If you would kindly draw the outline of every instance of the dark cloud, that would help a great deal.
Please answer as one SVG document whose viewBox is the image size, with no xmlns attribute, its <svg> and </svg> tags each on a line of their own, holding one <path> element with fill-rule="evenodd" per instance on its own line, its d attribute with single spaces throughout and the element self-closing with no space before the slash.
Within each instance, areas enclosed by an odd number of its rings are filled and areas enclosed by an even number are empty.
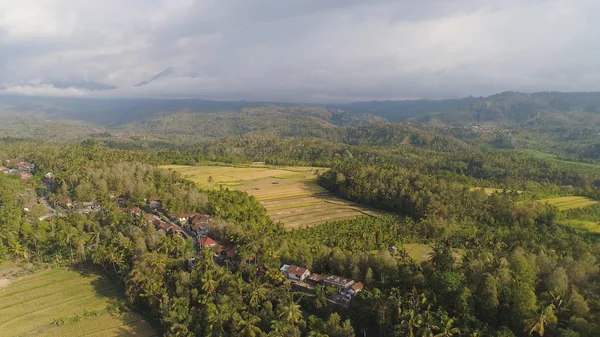
<svg viewBox="0 0 600 337">
<path fill-rule="evenodd" d="M 598 1 L 538 0 L 521 1 L 439 0 L 329 0 L 218 0 L 107 0 L 95 4 L 78 0 L 18 1 L 0 0 L 0 78 L 2 92 L 33 95 L 63 95 L 121 97 L 197 97 L 213 99 L 301 101 L 345 101 L 379 99 L 436 98 L 491 94 L 502 90 L 600 90 L 600 31 L 594 16 L 600 9 Z M 168 68 L 168 76 L 156 76 Z"/>
</svg>

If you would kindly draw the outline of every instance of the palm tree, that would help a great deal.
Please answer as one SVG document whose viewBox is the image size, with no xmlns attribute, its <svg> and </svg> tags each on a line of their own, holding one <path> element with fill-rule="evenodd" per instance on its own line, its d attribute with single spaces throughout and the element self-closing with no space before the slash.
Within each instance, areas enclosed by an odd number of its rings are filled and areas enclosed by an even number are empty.
<svg viewBox="0 0 600 337">
<path fill-rule="evenodd" d="M 443 322 L 442 332 L 438 334 L 437 334 L 433 337 L 450 337 L 454 335 L 455 334 L 460 334 L 460 330 L 456 327 L 452 327 L 454 320 L 451 318 L 446 318 L 444 324 Z"/>
<path fill-rule="evenodd" d="M 86 258 L 85 249 L 85 245 L 87 241 L 89 236 L 83 231 L 82 231 L 75 229 L 74 233 L 72 233 L 72 237 L 71 238 L 76 246 L 78 255 L 79 255 L 79 258 L 85 260 Z M 72 249 L 71 251 L 71 259 L 72 257 Z"/>
<path fill-rule="evenodd" d="M 214 279 L 212 273 L 207 271 L 202 279 L 203 284 L 202 285 L 202 290 L 209 294 L 213 294 L 216 290 L 218 286 L 218 281 Z"/>
<path fill-rule="evenodd" d="M 262 330 L 257 326 L 261 321 L 259 317 L 251 315 L 245 319 L 238 315 L 237 320 L 236 318 L 238 329 L 237 336 L 244 337 L 253 337 L 260 336 L 264 334 Z"/>
<path fill-rule="evenodd" d="M 279 313 L 278 316 L 281 320 L 289 324 L 294 325 L 302 320 L 302 312 L 299 304 L 293 301 L 288 301 L 288 303 L 280 304 L 278 308 Z"/>
<path fill-rule="evenodd" d="M 556 323 L 557 319 L 554 313 L 555 306 L 552 303 L 538 313 L 537 317 L 530 318 L 525 320 L 525 323 L 527 327 L 525 331 L 529 330 L 530 335 L 536 332 L 539 336 L 543 336 L 545 332 L 545 328 L 547 324 Z M 531 327 L 531 329 L 528 328 Z"/>
<path fill-rule="evenodd" d="M 268 290 L 266 286 L 261 281 L 259 278 L 254 278 L 251 283 L 251 290 L 250 294 L 249 301 L 250 306 L 254 308 L 258 308 L 260 302 L 265 301 Z"/>
<path fill-rule="evenodd" d="M 391 294 L 388 298 L 393 304 L 395 308 L 394 313 L 395 311 L 395 316 L 398 321 L 401 319 L 403 310 L 402 305 L 404 300 L 400 291 L 398 288 L 394 288 Z"/>
</svg>

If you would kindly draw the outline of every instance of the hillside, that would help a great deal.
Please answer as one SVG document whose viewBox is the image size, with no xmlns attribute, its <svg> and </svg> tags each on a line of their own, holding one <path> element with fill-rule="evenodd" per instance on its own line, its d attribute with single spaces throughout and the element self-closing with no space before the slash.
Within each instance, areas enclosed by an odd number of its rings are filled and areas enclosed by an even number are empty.
<svg viewBox="0 0 600 337">
<path fill-rule="evenodd" d="M 352 126 L 379 120 L 380 118 L 369 116 L 354 115 L 341 111 L 317 107 L 299 106 L 288 107 L 271 105 L 258 108 L 245 108 L 237 112 L 204 113 L 182 112 L 154 117 L 130 123 L 116 128 L 116 130 L 129 133 L 144 133 L 156 136 L 163 135 L 187 135 L 199 138 L 215 138 L 252 133 L 262 133 L 286 136 L 325 137 L 331 134 L 335 134 L 338 126 Z"/>
</svg>

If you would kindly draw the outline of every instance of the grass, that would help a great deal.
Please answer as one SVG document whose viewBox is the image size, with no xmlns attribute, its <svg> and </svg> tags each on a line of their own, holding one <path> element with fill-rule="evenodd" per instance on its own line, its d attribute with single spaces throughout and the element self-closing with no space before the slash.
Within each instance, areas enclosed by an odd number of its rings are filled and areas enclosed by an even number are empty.
<svg viewBox="0 0 600 337">
<path fill-rule="evenodd" d="M 543 203 L 547 203 L 556 206 L 560 210 L 567 210 L 569 209 L 585 207 L 598 203 L 599 202 L 586 197 L 576 196 L 569 196 L 567 197 L 561 197 L 539 200 Z"/>
<path fill-rule="evenodd" d="M 1 273 L 4 282 L 0 284 L 0 336 L 120 336 L 124 335 L 143 336 L 158 336 L 154 328 L 139 315 L 128 311 L 115 313 L 107 308 L 122 301 L 121 290 L 111 281 L 95 274 L 85 275 L 76 271 L 62 268 L 38 271 L 28 275 L 15 278 L 15 273 Z M 17 268 L 3 264 L 0 268 L 0 272 Z"/>
<path fill-rule="evenodd" d="M 247 192 L 257 198 L 267 210 L 269 216 L 275 221 L 280 221 L 287 228 L 296 228 L 318 224 L 330 221 L 354 218 L 361 215 L 376 215 L 381 214 L 372 209 L 338 198 L 317 184 L 316 179 L 316 171 L 325 169 L 310 167 L 270 167 L 260 163 L 235 166 L 216 163 L 207 163 L 199 166 L 184 166 L 174 165 L 162 166 L 162 168 L 175 170 L 194 182 L 204 188 L 217 188 L 224 186 Z"/>
</svg>

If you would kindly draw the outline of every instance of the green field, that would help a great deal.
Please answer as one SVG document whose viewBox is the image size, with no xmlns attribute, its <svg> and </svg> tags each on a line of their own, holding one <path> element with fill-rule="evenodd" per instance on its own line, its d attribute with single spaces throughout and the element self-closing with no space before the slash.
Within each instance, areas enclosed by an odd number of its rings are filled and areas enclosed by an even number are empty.
<svg viewBox="0 0 600 337">
<path fill-rule="evenodd" d="M 316 168 L 308 167 L 269 167 L 262 164 L 257 164 L 242 166 L 228 166 L 211 164 L 198 166 L 162 166 L 162 168 L 175 170 L 204 188 L 217 188 L 222 185 L 244 191 L 256 197 L 267 210 L 269 216 L 275 221 L 279 221 L 284 224 L 286 228 L 295 228 L 323 223 L 327 221 L 333 221 L 354 218 L 361 215 L 377 215 L 379 212 L 351 202 L 338 198 L 317 184 L 316 179 Z"/>
<path fill-rule="evenodd" d="M 563 168 L 577 170 L 587 172 L 596 172 L 600 170 L 600 166 L 595 164 L 572 161 L 569 161 L 558 159 L 556 155 L 539 151 L 529 149 L 525 149 L 520 151 L 520 152 L 529 154 L 536 158 L 541 159 L 548 160 L 554 163 Z"/>
<path fill-rule="evenodd" d="M 566 197 L 560 197 L 548 199 L 539 200 L 543 203 L 547 203 L 555 206 L 560 210 L 565 210 L 574 208 L 578 208 L 585 207 L 598 203 L 599 202 L 586 197 L 576 196 L 570 196 Z"/>
<path fill-rule="evenodd" d="M 154 328 L 139 315 L 128 311 L 116 312 L 107 308 L 123 300 L 120 289 L 112 282 L 96 274 L 87 275 L 68 269 L 55 269 L 40 271 L 24 276 L 15 275 L 19 270 L 13 266 L 0 265 L 0 336 L 158 336 Z"/>
<path fill-rule="evenodd" d="M 579 220 L 573 219 L 563 219 L 558 221 L 561 224 L 575 228 L 586 230 L 591 232 L 600 233 L 600 224 L 596 222 L 592 221 Z"/>
</svg>

